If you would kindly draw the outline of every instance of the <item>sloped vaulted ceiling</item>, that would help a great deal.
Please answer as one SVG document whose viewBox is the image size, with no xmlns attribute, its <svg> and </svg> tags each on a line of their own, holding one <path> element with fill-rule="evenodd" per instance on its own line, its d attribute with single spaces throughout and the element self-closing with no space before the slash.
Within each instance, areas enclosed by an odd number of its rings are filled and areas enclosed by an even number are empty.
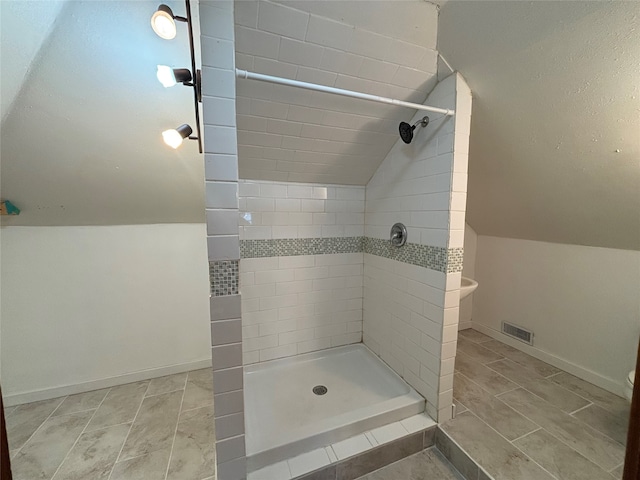
<svg viewBox="0 0 640 480">
<path fill-rule="evenodd" d="M 95 225 L 204 222 L 203 158 L 194 142 L 188 142 L 179 150 L 168 149 L 162 142 L 160 131 L 194 121 L 192 90 L 179 86 L 167 90 L 156 80 L 156 64 L 163 63 L 179 68 L 190 64 L 187 30 L 180 24 L 175 40 L 163 41 L 150 28 L 150 17 L 160 2 L 153 0 L 129 1 L 107 1 L 75 0 L 65 2 L 53 25 L 51 32 L 35 57 L 8 114 L 3 119 L 1 132 L 1 193 L 3 198 L 11 200 L 22 210 L 21 215 L 2 217 L 2 225 Z M 12 8 L 15 0 L 0 1 L 2 46 L 2 85 L 13 73 L 5 62 L 5 48 L 20 48 L 22 36 L 41 23 L 42 1 L 17 1 L 22 9 Z M 16 22 L 16 10 L 25 10 L 28 28 L 18 30 L 7 27 Z M 184 1 L 167 0 L 177 14 L 184 14 Z M 197 4 L 192 13 L 198 14 Z"/>
<path fill-rule="evenodd" d="M 59 14 L 67 0 L 50 0 L 46 2 L 24 1 L 4 1 L 0 7 L 0 17 L 6 19 L 2 23 L 1 61 L 2 77 L 0 84 L 0 118 L 4 119 L 18 94 L 36 56 L 47 39 Z"/>
<path fill-rule="evenodd" d="M 480 234 L 552 242 L 640 250 L 640 2 L 578 2 L 448 1 L 440 10 L 438 49 L 454 68 L 462 73 L 472 89 L 474 97 L 470 144 L 467 221 Z"/>
</svg>

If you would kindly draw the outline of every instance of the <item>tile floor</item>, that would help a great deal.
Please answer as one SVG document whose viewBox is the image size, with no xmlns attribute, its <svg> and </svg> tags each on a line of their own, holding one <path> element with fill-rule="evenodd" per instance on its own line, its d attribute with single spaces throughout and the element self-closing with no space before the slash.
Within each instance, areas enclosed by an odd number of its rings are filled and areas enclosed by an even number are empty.
<svg viewBox="0 0 640 480">
<path fill-rule="evenodd" d="M 163 480 L 167 479 L 186 480 L 214 479 L 215 469 L 215 441 L 213 411 L 212 370 L 204 369 L 114 387 L 106 389 L 11 407 L 5 409 L 14 480 Z"/>
<path fill-rule="evenodd" d="M 460 331 L 455 368 L 454 385 L 454 400 L 457 406 L 457 416 L 441 426 L 475 461 L 497 480 L 504 479 L 514 480 L 619 479 L 622 475 L 629 407 L 627 400 L 623 399 L 472 329 Z"/>
<path fill-rule="evenodd" d="M 359 480 L 458 480 L 465 480 L 460 474 L 434 446 L 428 449 L 382 468 L 358 479 Z"/>
<path fill-rule="evenodd" d="M 443 430 L 496 480 L 588 480 L 621 478 L 629 408 L 627 401 L 470 328 L 459 333 L 454 381 L 454 400 L 457 406 L 457 417 L 441 426 Z M 6 418 L 15 480 L 51 480 L 82 479 L 109 480 L 142 479 L 213 480 L 215 466 L 212 377 L 209 368 L 70 396 L 6 408 Z M 366 475 L 362 480 L 424 479 L 428 478 L 463 479 L 434 447 Z"/>
</svg>

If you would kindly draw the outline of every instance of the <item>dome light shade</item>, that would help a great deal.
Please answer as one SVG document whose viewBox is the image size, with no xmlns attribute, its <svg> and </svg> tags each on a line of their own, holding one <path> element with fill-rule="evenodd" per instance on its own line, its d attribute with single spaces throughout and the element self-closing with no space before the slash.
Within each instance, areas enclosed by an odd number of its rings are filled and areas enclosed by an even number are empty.
<svg viewBox="0 0 640 480">
<path fill-rule="evenodd" d="M 176 26 L 172 10 L 167 5 L 161 4 L 151 18 L 151 25 L 155 33 L 162 38 L 170 40 L 176 37 Z"/>
<path fill-rule="evenodd" d="M 161 84 L 166 88 L 174 86 L 176 83 L 176 79 L 173 71 L 170 67 L 163 65 L 157 65 L 157 77 Z"/>
<path fill-rule="evenodd" d="M 166 144 L 172 148 L 176 149 L 183 143 L 183 139 L 188 137 L 192 134 L 192 129 L 189 125 L 183 124 L 177 128 L 168 130 L 162 132 L 163 139 Z"/>
</svg>

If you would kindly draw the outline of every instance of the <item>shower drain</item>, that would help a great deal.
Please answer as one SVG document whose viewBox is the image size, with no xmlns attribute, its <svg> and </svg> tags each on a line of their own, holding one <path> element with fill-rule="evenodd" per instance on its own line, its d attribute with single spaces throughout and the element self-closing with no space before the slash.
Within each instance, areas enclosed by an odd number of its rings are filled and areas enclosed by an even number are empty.
<svg viewBox="0 0 640 480">
<path fill-rule="evenodd" d="M 315 395 L 324 395 L 326 394 L 328 390 L 326 386 L 322 385 L 314 386 L 312 390 Z"/>
</svg>

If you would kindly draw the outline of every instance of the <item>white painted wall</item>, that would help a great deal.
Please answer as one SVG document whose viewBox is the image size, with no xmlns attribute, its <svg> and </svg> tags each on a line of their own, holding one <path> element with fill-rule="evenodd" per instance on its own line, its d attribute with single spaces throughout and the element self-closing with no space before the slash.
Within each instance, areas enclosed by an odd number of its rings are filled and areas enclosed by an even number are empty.
<svg viewBox="0 0 640 480">
<path fill-rule="evenodd" d="M 151 225 L 85 227 L 6 227 L 0 230 L 1 254 L 2 380 L 3 394 L 13 401 L 54 396 L 66 390 L 50 390 L 68 386 L 80 391 L 87 382 L 94 388 L 108 382 L 119 383 L 127 374 L 154 376 L 211 362 L 208 314 L 208 281 L 205 225 L 201 224 L 163 224 Z M 31 397 L 20 395 L 35 392 Z"/>
<path fill-rule="evenodd" d="M 473 326 L 503 341 L 505 337 L 498 333 L 502 321 L 509 321 L 534 331 L 534 349 L 520 342 L 507 342 L 544 360 L 612 391 L 622 393 L 627 374 L 635 365 L 635 358 L 640 332 L 640 252 L 623 250 L 549 243 L 484 236 L 478 236 L 476 274 L 479 286 L 474 294 L 473 313 Z"/>
<path fill-rule="evenodd" d="M 462 275 L 468 278 L 475 279 L 475 268 L 477 245 L 477 233 L 471 228 L 469 224 L 465 224 L 464 239 L 464 251 L 463 270 Z M 473 294 L 460 301 L 460 318 L 458 326 L 460 330 L 472 327 L 471 326 L 473 305 Z"/>
</svg>

